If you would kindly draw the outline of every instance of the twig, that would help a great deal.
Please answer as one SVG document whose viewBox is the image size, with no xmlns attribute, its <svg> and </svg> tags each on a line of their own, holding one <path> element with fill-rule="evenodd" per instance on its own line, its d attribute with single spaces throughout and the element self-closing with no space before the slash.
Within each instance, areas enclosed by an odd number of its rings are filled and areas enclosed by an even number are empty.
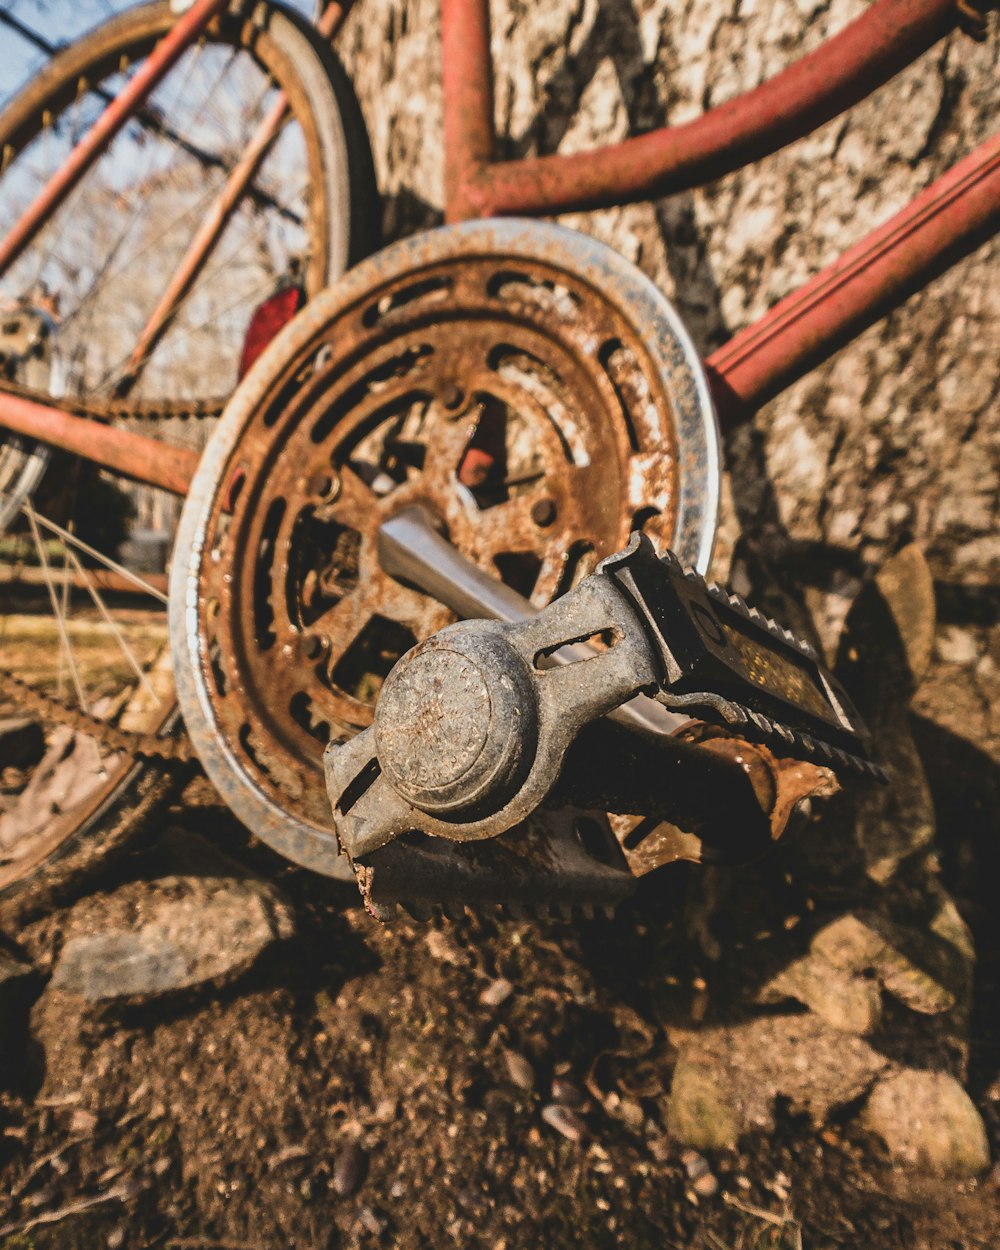
<svg viewBox="0 0 1000 1250">
<path fill-rule="evenodd" d="M 64 1219 L 105 1203 L 122 1199 L 125 1195 L 125 1189 L 117 1187 L 101 1195 L 69 1204 L 55 1211 L 42 1213 L 22 1222 L 0 1226 L 0 1238 L 29 1231 L 36 1227 L 59 1222 Z"/>
<path fill-rule="evenodd" d="M 723 1200 L 726 1204 L 734 1207 L 744 1213 L 769 1223 L 777 1228 L 782 1229 L 797 1222 L 788 1217 L 775 1215 L 765 1210 L 743 1202 L 734 1196 L 724 1192 Z"/>
<path fill-rule="evenodd" d="M 78 1144 L 85 1139 L 79 1138 L 64 1144 L 37 1160 L 21 1178 L 10 1190 L 10 1197 L 16 1197 L 25 1190 L 37 1174 L 60 1157 L 65 1151 Z"/>
</svg>

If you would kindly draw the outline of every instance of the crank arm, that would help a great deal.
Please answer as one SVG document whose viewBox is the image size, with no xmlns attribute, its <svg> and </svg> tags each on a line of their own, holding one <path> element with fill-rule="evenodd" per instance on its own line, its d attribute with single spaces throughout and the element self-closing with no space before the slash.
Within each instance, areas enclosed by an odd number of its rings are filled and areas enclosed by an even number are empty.
<svg viewBox="0 0 1000 1250">
<path fill-rule="evenodd" d="M 490 839 L 530 817 L 554 787 L 570 747 L 584 728 L 644 691 L 675 707 L 691 708 L 797 758 L 819 758 L 833 768 L 878 774 L 865 758 L 865 729 L 845 694 L 809 648 L 741 602 L 682 569 L 671 555 L 659 560 L 645 536 L 635 533 L 627 550 L 602 562 L 595 574 L 531 619 L 510 624 L 476 619 L 448 627 L 408 652 L 387 677 L 372 727 L 345 744 L 330 744 L 324 764 L 340 842 L 355 864 L 412 829 L 460 844 Z M 593 637 L 606 642 L 563 667 L 548 667 L 545 661 L 564 648 Z"/>
<path fill-rule="evenodd" d="M 378 533 L 378 554 L 381 567 L 389 575 L 430 595 L 464 619 L 488 619 L 513 624 L 538 616 L 539 610 L 530 601 L 498 579 L 491 577 L 454 547 L 435 527 L 431 514 L 419 505 L 402 511 L 383 523 Z M 669 735 L 691 720 L 691 716 L 675 713 L 647 697 L 640 695 L 608 713 L 608 718 L 636 732 Z M 568 665 L 597 653 L 583 642 L 559 648 L 550 658 L 552 665 Z"/>
</svg>

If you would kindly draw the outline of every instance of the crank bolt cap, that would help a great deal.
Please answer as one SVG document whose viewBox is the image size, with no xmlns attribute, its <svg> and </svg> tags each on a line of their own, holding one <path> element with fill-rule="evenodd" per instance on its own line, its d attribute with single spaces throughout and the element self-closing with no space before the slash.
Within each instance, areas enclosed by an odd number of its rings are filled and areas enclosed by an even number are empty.
<svg viewBox="0 0 1000 1250">
<path fill-rule="evenodd" d="M 475 812 L 499 810 L 515 792 L 533 758 L 537 736 L 537 706 L 530 674 L 522 658 L 500 637 L 480 638 L 444 633 L 419 644 L 398 663 L 384 684 L 374 717 L 378 760 L 389 784 L 412 806 L 444 817 L 467 816 Z"/>
</svg>

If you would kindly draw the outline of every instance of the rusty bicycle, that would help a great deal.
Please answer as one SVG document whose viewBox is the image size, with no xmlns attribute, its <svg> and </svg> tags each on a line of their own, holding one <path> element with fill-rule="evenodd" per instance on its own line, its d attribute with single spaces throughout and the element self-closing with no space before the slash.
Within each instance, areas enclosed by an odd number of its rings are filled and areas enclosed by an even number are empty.
<svg viewBox="0 0 1000 1250">
<path fill-rule="evenodd" d="M 792 142 L 870 93 L 959 24 L 981 36 L 986 10 L 949 1 L 879 0 L 840 33 L 760 87 L 684 126 L 664 128 L 594 153 L 495 161 L 489 15 L 485 0 L 443 0 L 441 11 L 448 227 L 381 252 L 315 299 L 274 340 L 237 390 L 199 467 L 191 451 L 165 456 L 144 437 L 10 388 L 0 399 L 0 424 L 19 435 L 187 496 L 173 567 L 171 633 L 182 706 L 196 749 L 209 775 L 245 823 L 289 857 L 337 876 L 343 867 L 320 775 L 325 742 L 368 726 L 380 685 L 403 652 L 456 615 L 490 615 L 490 589 L 455 589 L 474 567 L 539 610 L 573 588 L 637 528 L 704 570 L 714 535 L 719 473 L 716 414 L 733 421 L 766 401 L 992 231 L 1000 215 L 1000 139 L 994 137 L 809 283 L 701 363 L 667 301 L 625 261 L 583 237 L 525 218 L 664 195 L 702 183 Z M 0 245 L 0 269 L 144 100 L 138 88 L 112 106 Z M 443 583 L 410 562 L 392 572 L 386 524 L 416 505 L 442 526 L 456 558 Z M 216 0 L 199 0 L 173 29 L 171 48 L 197 40 L 226 7 Z M 236 163 L 224 197 L 244 195 Z M 483 216 L 517 220 L 476 226 Z M 635 821 L 623 835 L 638 846 Z"/>
</svg>

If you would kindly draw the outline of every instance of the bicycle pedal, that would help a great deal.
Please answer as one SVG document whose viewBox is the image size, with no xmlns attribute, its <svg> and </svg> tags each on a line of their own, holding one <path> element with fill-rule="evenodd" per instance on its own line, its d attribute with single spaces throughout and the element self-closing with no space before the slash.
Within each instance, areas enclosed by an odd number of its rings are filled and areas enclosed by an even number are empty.
<svg viewBox="0 0 1000 1250">
<path fill-rule="evenodd" d="M 592 918 L 597 914 L 613 914 L 614 907 L 632 894 L 637 886 L 604 814 L 564 809 L 541 813 L 490 841 L 460 844 L 414 832 L 399 837 L 354 866 L 365 905 L 374 917 L 385 923 L 395 918 L 399 907 L 415 920 L 426 921 L 441 911 L 450 920 L 469 912 L 517 919 Z"/>
</svg>

